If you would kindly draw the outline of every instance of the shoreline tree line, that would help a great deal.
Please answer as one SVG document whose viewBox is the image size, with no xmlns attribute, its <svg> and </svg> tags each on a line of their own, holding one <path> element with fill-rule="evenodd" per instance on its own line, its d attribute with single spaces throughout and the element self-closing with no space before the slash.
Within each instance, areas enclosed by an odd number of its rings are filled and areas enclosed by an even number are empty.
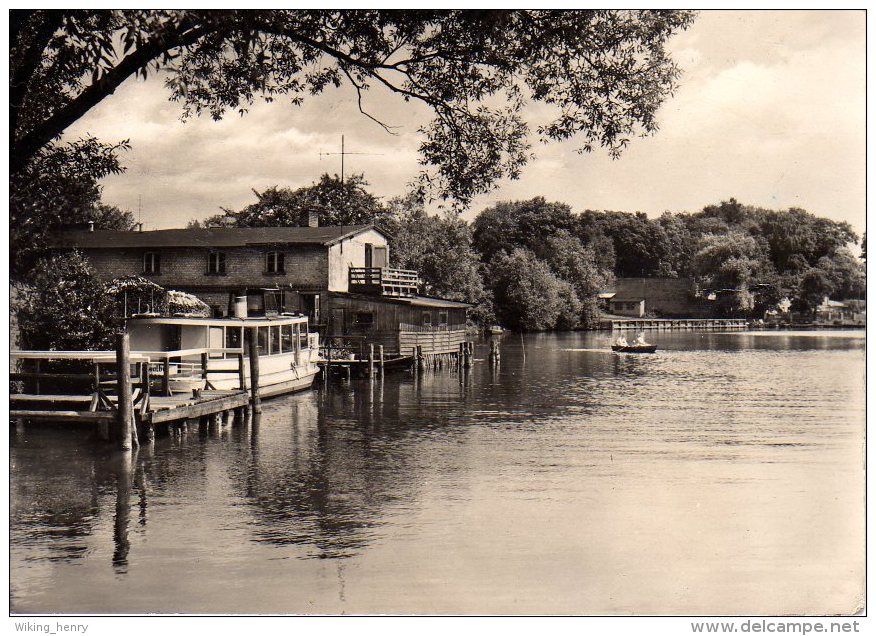
<svg viewBox="0 0 876 636">
<path fill-rule="evenodd" d="M 257 201 L 237 211 L 229 210 L 189 226 L 251 227 L 277 225 L 306 225 L 308 211 L 316 211 L 321 225 L 374 223 L 389 232 L 392 266 L 418 270 L 425 284 L 424 293 L 472 303 L 472 316 L 479 325 L 496 321 L 512 329 L 530 330 L 594 328 L 600 316 L 597 294 L 611 286 L 614 278 L 686 278 L 692 281 L 695 294 L 715 297 L 714 315 L 756 318 L 788 298 L 794 311 L 810 314 L 824 298 L 863 299 L 866 291 L 864 251 L 857 257 L 850 248 L 860 240 L 850 224 L 820 217 L 799 208 L 772 210 L 740 203 L 733 198 L 694 213 L 665 213 L 656 219 L 640 213 L 585 210 L 577 213 L 567 204 L 538 197 L 524 201 L 501 202 L 481 210 L 469 224 L 456 210 L 427 215 L 421 202 L 411 195 L 384 202 L 369 192 L 363 174 L 342 180 L 326 175 L 310 186 L 294 189 L 275 187 L 254 193 Z"/>
<path fill-rule="evenodd" d="M 391 232 L 394 264 L 420 270 L 428 293 L 472 302 L 474 320 L 530 330 L 592 326 L 598 311 L 594 294 L 616 276 L 691 276 L 700 289 L 717 294 L 719 312 L 756 313 L 788 294 L 798 310 L 810 310 L 823 295 L 864 297 L 864 276 L 859 260 L 846 248 L 858 239 L 850 227 L 799 210 L 775 211 L 745 206 L 731 199 L 693 214 L 666 214 L 658 219 L 623 212 L 581 211 L 542 198 L 496 204 L 468 224 L 458 214 L 476 194 L 490 191 L 501 178 L 516 178 L 531 157 L 530 141 L 577 139 L 581 153 L 601 148 L 616 158 L 635 135 L 656 133 L 658 109 L 677 87 L 680 73 L 665 44 L 693 23 L 695 12 L 671 10 L 487 10 L 483 11 L 279 10 L 13 10 L 10 15 L 10 269 L 12 282 L 39 307 L 40 279 L 63 289 L 75 289 L 63 267 L 51 270 L 50 234 L 68 224 L 94 221 L 97 228 L 130 229 L 134 215 L 101 203 L 99 180 L 124 171 L 120 156 L 130 142 L 64 138 L 64 131 L 128 81 L 162 82 L 184 118 L 205 114 L 219 120 L 229 111 L 244 114 L 256 98 L 296 106 L 345 83 L 356 90 L 362 115 L 391 130 L 367 110 L 368 90 L 383 90 L 426 105 L 434 119 L 420 129 L 420 172 L 413 195 L 384 202 L 369 194 L 362 176 L 344 183 L 327 175 L 311 187 L 290 190 L 277 187 L 258 193 L 254 204 L 222 216 L 239 226 L 299 223 L 286 213 L 301 205 L 320 208 L 322 224 L 376 222 Z M 420 200 L 444 200 L 449 209 L 438 216 L 426 214 Z M 523 116 L 526 105 L 541 104 L 545 121 L 527 122 Z M 53 299 L 75 308 L 80 296 Z M 88 278 L 88 264 L 68 269 Z"/>
</svg>

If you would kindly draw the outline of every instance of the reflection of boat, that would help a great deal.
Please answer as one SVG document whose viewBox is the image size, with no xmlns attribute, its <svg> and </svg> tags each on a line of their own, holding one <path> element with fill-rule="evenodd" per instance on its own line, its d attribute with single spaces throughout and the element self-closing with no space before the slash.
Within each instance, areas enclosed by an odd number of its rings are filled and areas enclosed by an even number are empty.
<svg viewBox="0 0 876 636">
<path fill-rule="evenodd" d="M 241 369 L 240 356 L 244 354 L 244 333 L 251 328 L 259 354 L 259 386 L 262 397 L 310 388 L 318 369 L 318 334 L 308 332 L 307 317 L 297 316 L 284 316 L 232 318 L 155 317 L 131 318 L 127 324 L 132 352 L 149 356 L 151 376 L 162 378 L 163 389 L 169 393 L 189 391 L 209 386 L 218 390 L 241 389 Z M 242 368 L 244 387 L 248 389 L 250 369 L 249 356 L 244 356 Z"/>
<path fill-rule="evenodd" d="M 612 345 L 611 348 L 613 352 L 634 353 L 655 353 L 657 348 L 656 345 L 648 344 L 631 344 L 629 345 Z"/>
</svg>

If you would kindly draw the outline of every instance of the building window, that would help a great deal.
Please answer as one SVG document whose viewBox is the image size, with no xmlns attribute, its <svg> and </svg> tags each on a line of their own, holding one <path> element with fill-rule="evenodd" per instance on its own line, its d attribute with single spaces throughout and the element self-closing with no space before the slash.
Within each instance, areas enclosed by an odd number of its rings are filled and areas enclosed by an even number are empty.
<svg viewBox="0 0 876 636">
<path fill-rule="evenodd" d="M 423 320 L 422 322 L 423 326 L 427 326 L 431 327 L 432 325 L 432 321 L 431 312 L 424 312 L 423 316 Z"/>
<path fill-rule="evenodd" d="M 160 254 L 156 252 L 147 252 L 144 254 L 143 267 L 143 274 L 160 274 Z"/>
<path fill-rule="evenodd" d="M 285 254 L 282 252 L 273 251 L 266 254 L 266 266 L 265 270 L 266 274 L 285 274 L 284 260 Z"/>
<path fill-rule="evenodd" d="M 358 312 L 353 315 L 353 325 L 359 328 L 368 329 L 372 328 L 374 321 L 374 316 L 373 312 Z"/>
<path fill-rule="evenodd" d="M 448 312 L 444 311 L 445 312 L 439 312 L 438 315 L 438 322 L 439 326 L 447 326 L 448 322 Z"/>
<path fill-rule="evenodd" d="M 225 254 L 221 252 L 210 252 L 208 255 L 207 274 L 214 275 L 224 275 L 226 272 L 226 263 Z"/>
</svg>

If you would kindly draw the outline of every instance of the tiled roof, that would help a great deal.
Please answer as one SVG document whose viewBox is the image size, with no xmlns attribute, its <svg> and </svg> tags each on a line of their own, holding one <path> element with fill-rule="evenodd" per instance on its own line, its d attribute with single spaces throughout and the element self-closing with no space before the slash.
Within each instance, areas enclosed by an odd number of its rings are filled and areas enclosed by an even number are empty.
<svg viewBox="0 0 876 636">
<path fill-rule="evenodd" d="M 89 249 L 98 248 L 125 248 L 140 247 L 147 248 L 170 247 L 235 247 L 253 245 L 303 244 L 330 245 L 370 229 L 380 230 L 371 225 L 349 225 L 345 226 L 303 227 L 215 228 L 173 229 L 138 232 L 132 231 L 98 230 L 92 231 L 68 231 L 55 234 L 52 246 Z"/>
</svg>

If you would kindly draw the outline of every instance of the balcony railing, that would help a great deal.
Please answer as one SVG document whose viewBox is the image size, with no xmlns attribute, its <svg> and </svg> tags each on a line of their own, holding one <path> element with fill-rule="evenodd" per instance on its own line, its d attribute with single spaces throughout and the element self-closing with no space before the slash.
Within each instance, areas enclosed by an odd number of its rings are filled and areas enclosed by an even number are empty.
<svg viewBox="0 0 876 636">
<path fill-rule="evenodd" d="M 349 283 L 350 291 L 356 292 L 377 293 L 385 296 L 402 297 L 408 297 L 415 296 L 418 291 L 419 277 L 417 271 L 388 268 L 368 268 L 350 267 L 349 272 Z"/>
</svg>

